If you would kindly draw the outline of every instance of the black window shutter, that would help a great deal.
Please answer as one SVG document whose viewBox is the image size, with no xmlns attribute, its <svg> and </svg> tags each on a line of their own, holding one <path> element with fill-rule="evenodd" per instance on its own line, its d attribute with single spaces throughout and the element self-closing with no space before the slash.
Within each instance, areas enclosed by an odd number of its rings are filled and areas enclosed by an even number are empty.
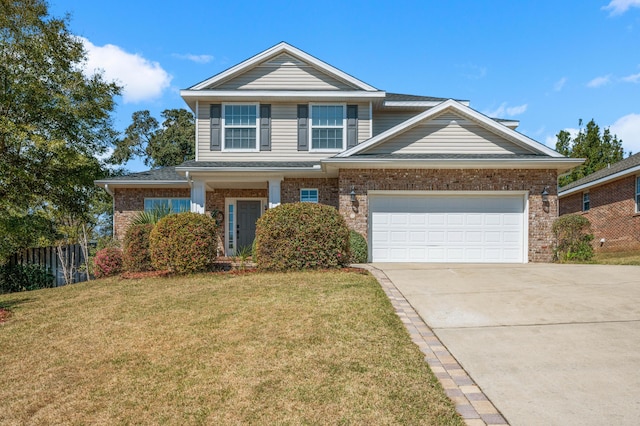
<svg viewBox="0 0 640 426">
<path fill-rule="evenodd" d="M 260 104 L 260 151 L 271 151 L 271 105 L 267 104 Z"/>
<path fill-rule="evenodd" d="M 358 141 L 358 105 L 347 105 L 347 149 L 357 146 Z"/>
<path fill-rule="evenodd" d="M 221 151 L 221 104 L 211 104 L 210 107 L 210 150 L 213 151 Z"/>
<path fill-rule="evenodd" d="M 309 117 L 309 106 L 305 104 L 301 104 L 297 106 L 298 128 L 298 151 L 309 151 L 309 125 L 308 121 Z"/>
</svg>

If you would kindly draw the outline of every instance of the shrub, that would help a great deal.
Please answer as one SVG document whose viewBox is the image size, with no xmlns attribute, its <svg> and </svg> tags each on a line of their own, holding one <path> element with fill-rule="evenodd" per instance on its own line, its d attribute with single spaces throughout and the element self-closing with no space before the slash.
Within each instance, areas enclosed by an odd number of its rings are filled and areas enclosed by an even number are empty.
<svg viewBox="0 0 640 426">
<path fill-rule="evenodd" d="M 575 215 L 565 215 L 560 217 L 554 221 L 552 229 L 556 240 L 556 246 L 554 252 L 555 259 L 561 261 L 587 261 L 592 259 L 594 255 L 594 251 L 591 242 L 594 237 L 590 232 L 590 222 L 585 216 Z"/>
<path fill-rule="evenodd" d="M 159 221 L 151 232 L 150 237 L 150 252 L 153 267 L 159 270 L 164 270 L 177 273 L 191 273 L 205 271 L 211 268 L 216 257 L 217 243 L 217 227 L 214 219 L 206 215 L 188 212 L 167 215 Z"/>
<path fill-rule="evenodd" d="M 256 230 L 256 258 L 259 268 L 263 270 L 292 270 L 322 268 L 335 268 L 344 266 L 349 263 L 349 231 L 343 218 L 334 207 L 313 203 L 293 203 L 281 205 L 268 211 L 258 220 Z"/>
<path fill-rule="evenodd" d="M 124 238 L 123 261 L 124 270 L 131 272 L 142 272 L 152 270 L 152 266 L 149 248 L 150 234 L 154 227 L 154 224 L 131 224 L 128 228 Z"/>
<path fill-rule="evenodd" d="M 159 220 L 166 216 L 170 215 L 172 212 L 171 207 L 162 205 L 154 208 L 150 210 L 141 211 L 136 214 L 131 220 L 130 225 L 136 225 L 151 224 L 155 225 Z"/>
<path fill-rule="evenodd" d="M 118 274 L 122 271 L 123 259 L 122 250 L 116 247 L 108 247 L 98 251 L 94 258 L 94 273 L 97 279 Z"/>
<path fill-rule="evenodd" d="M 368 259 L 368 248 L 366 239 L 359 233 L 353 230 L 350 230 L 349 240 L 350 250 L 350 263 L 366 263 Z"/>
<path fill-rule="evenodd" d="M 55 277 L 45 268 L 39 265 L 30 264 L 18 265 L 12 265 L 6 264 L 0 267 L 0 293 L 7 293 L 34 290 L 44 288 L 50 288 L 55 286 Z"/>
</svg>

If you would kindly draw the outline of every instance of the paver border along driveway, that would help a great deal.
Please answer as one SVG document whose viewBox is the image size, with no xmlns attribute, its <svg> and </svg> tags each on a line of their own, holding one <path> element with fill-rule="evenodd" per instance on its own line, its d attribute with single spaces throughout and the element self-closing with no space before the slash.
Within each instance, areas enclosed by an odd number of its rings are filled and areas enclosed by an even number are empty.
<svg viewBox="0 0 640 426">
<path fill-rule="evenodd" d="M 640 417 L 640 266 L 530 264 L 510 265 L 396 264 L 374 263 L 373 267 L 382 270 L 434 332 L 444 345 L 512 425 L 569 425 L 638 424 Z"/>
</svg>

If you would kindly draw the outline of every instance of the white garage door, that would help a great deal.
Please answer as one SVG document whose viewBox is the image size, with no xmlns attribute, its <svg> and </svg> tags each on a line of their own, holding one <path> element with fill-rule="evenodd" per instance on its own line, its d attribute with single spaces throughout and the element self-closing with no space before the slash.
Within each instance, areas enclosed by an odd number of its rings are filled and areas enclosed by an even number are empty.
<svg viewBox="0 0 640 426">
<path fill-rule="evenodd" d="M 485 263 L 524 262 L 526 253 L 524 246 L 525 203 L 523 195 L 506 196 L 502 195 L 454 195 L 369 195 L 371 249 L 372 260 L 378 262 L 470 262 Z"/>
</svg>

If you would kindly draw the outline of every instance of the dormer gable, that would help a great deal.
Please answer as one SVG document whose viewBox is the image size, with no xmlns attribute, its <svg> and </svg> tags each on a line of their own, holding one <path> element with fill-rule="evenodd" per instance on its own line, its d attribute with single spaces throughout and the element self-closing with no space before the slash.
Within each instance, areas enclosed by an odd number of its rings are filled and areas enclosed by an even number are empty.
<svg viewBox="0 0 640 426">
<path fill-rule="evenodd" d="M 334 91 L 339 90 L 377 92 L 377 89 L 285 42 L 282 42 L 188 89 L 189 91 L 198 90 L 325 90 Z"/>
<path fill-rule="evenodd" d="M 562 157 L 559 153 L 454 100 L 448 100 L 383 132 L 364 142 L 335 156 L 335 158 L 343 158 L 361 155 L 414 154 L 446 154 L 457 155 L 461 154 L 500 155 L 530 155 L 548 157 Z"/>
</svg>

